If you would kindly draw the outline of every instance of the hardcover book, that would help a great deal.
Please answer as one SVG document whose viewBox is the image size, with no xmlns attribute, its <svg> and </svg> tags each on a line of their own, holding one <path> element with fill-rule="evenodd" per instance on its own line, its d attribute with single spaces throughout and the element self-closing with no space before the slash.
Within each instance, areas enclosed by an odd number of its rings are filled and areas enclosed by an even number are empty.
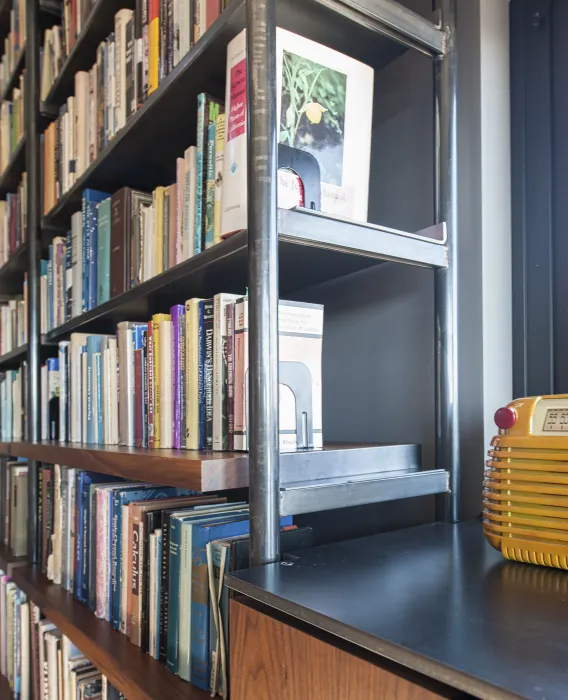
<svg viewBox="0 0 568 700">
<path fill-rule="evenodd" d="M 277 82 L 279 142 L 310 153 L 319 163 L 321 182 L 321 209 L 326 213 L 363 221 L 367 220 L 373 101 L 373 71 L 370 67 L 334 50 L 277 27 Z M 225 153 L 223 175 L 222 236 L 246 228 L 247 184 L 246 35 L 244 30 L 228 44 L 227 55 L 226 103 L 227 115 Z"/>
</svg>

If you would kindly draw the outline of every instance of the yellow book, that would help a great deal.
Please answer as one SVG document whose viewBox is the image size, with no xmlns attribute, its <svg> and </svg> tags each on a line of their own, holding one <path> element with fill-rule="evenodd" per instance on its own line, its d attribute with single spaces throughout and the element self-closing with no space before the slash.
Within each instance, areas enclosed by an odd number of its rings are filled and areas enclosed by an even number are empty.
<svg viewBox="0 0 568 700">
<path fill-rule="evenodd" d="M 186 449 L 199 450 L 199 303 L 202 299 L 194 298 L 186 301 L 185 305 L 186 311 L 185 317 L 186 323 L 186 434 L 185 438 Z"/>
<path fill-rule="evenodd" d="M 160 274 L 164 269 L 164 257 L 163 253 L 164 249 L 164 195 L 166 188 L 162 186 L 155 188 L 153 193 L 155 222 L 155 267 L 154 274 Z"/>
<path fill-rule="evenodd" d="M 157 15 L 153 18 L 151 18 L 148 29 L 148 94 L 150 94 L 157 89 L 159 80 L 159 19 Z"/>
<path fill-rule="evenodd" d="M 225 141 L 225 114 L 220 114 L 216 120 L 215 166 L 215 183 L 214 206 L 214 243 L 220 242 L 221 238 L 222 197 L 224 149 Z"/>
<path fill-rule="evenodd" d="M 159 322 L 171 320 L 170 314 L 155 314 L 152 318 L 153 357 L 154 398 L 154 410 L 153 414 L 154 430 L 154 448 L 161 448 L 160 441 L 160 375 L 159 354 L 160 350 L 159 335 Z"/>
</svg>

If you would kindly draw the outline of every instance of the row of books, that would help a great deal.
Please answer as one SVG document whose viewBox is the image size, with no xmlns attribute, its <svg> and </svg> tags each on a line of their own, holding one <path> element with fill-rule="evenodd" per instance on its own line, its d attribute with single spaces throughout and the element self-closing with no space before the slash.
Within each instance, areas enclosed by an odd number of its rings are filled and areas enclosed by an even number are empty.
<svg viewBox="0 0 568 700">
<path fill-rule="evenodd" d="M 145 0 L 137 3 L 135 10 L 120 10 L 121 19 L 116 20 L 114 29 L 103 43 L 105 59 L 110 63 L 107 75 L 117 90 L 121 88 L 118 76 L 128 75 L 128 83 L 123 92 L 130 92 L 134 111 L 138 108 L 212 24 L 229 0 L 210 0 L 203 2 L 196 0 Z M 46 98 L 50 89 L 57 78 L 92 9 L 92 0 L 65 0 L 61 26 L 55 26 L 47 30 L 44 35 L 41 91 L 42 99 Z M 109 99 L 114 99 L 115 95 L 109 95 Z"/>
<path fill-rule="evenodd" d="M 15 194 L 8 193 L 5 200 L 0 200 L 0 267 L 2 267 L 17 250 L 23 244 L 27 242 L 27 174 L 25 171 Z"/>
<path fill-rule="evenodd" d="M 58 360 L 52 360 L 42 368 L 42 432 L 44 439 L 58 439 L 62 442 L 81 442 L 146 447 L 203 450 L 247 450 L 248 332 L 248 298 L 230 294 L 219 294 L 209 300 L 191 299 L 183 305 L 174 305 L 168 314 L 155 314 L 148 323 L 120 322 L 116 336 L 72 333 L 70 341 L 60 341 Z M 322 408 L 321 363 L 323 332 L 323 309 L 321 305 L 281 301 L 279 309 L 279 351 L 282 381 L 280 389 L 280 445 L 283 451 L 305 446 L 304 435 L 298 434 L 299 416 L 305 413 L 313 430 L 313 447 L 322 447 Z M 307 406 L 300 397 L 309 397 Z"/>
<path fill-rule="evenodd" d="M 0 540 L 11 552 L 15 556 L 25 556 L 27 552 L 28 478 L 28 466 L 26 460 L 12 461 L 5 457 L 0 459 Z"/>
<path fill-rule="evenodd" d="M 44 617 L 39 608 L 11 579 L 5 572 L 0 570 L 0 672 L 8 681 L 13 693 L 14 700 L 124 700 L 123 694 L 119 693 L 66 636 L 50 621 Z"/>
<path fill-rule="evenodd" d="M 16 296 L 5 303 L 0 303 L 0 356 L 21 347 L 27 343 L 27 273 L 24 282 L 23 294 Z"/>
<path fill-rule="evenodd" d="M 0 91 L 3 95 L 13 75 L 17 63 L 25 46 L 26 24 L 26 4 L 25 0 L 14 0 L 10 14 L 10 30 L 7 36 L 4 40 L 4 51 L 0 64 Z"/>
<path fill-rule="evenodd" d="M 0 373 L 0 440 L 6 442 L 22 440 L 27 438 L 28 413 L 27 408 L 28 376 L 27 363 L 23 362 L 19 369 L 6 370 Z"/>
<path fill-rule="evenodd" d="M 0 108 L 0 173 L 5 170 L 14 152 L 20 144 L 24 134 L 24 94 L 25 70 L 20 77 L 19 82 L 19 87 L 13 89 L 12 94 L 12 99 L 2 101 Z"/>
<path fill-rule="evenodd" d="M 200 688 L 217 692 L 226 687 L 228 635 L 228 592 L 219 589 L 227 571 L 248 566 L 249 505 L 242 503 L 227 503 L 224 497 L 200 494 L 184 489 L 121 481 L 108 476 L 59 466 L 44 465 L 40 470 L 41 489 L 42 567 L 50 579 L 61 585 L 102 619 L 106 620 L 144 651 L 166 663 L 169 670 Z M 282 518 L 284 552 L 311 545 L 311 529 L 294 527 L 290 517 Z"/>
</svg>

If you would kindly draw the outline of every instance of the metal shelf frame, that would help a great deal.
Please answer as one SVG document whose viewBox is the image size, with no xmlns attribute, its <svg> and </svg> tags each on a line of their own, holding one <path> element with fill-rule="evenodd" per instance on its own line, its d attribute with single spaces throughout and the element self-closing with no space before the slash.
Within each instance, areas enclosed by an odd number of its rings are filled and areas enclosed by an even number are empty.
<svg viewBox="0 0 568 700">
<path fill-rule="evenodd" d="M 277 190 L 276 0 L 246 0 L 247 36 L 247 84 L 252 87 L 247 94 L 249 121 L 248 144 L 248 249 L 249 261 L 250 451 L 251 565 L 256 566 L 279 560 L 280 499 L 305 499 L 306 490 L 280 493 L 280 458 L 278 446 L 278 317 L 278 223 Z M 458 272 L 456 262 L 457 220 L 456 86 L 455 0 L 440 0 L 440 27 L 431 23 L 390 0 L 317 0 L 341 15 L 432 57 L 435 71 L 435 203 L 436 221 L 446 223 L 448 266 L 435 271 L 436 459 L 439 470 L 449 470 L 451 495 L 438 498 L 438 515 L 452 522 L 458 519 L 459 488 L 460 480 L 457 365 Z M 326 487 L 328 494 L 346 488 L 344 484 Z M 302 510 L 314 508 L 314 500 L 308 497 L 310 505 L 303 500 Z M 337 504 L 332 496 L 329 502 Z"/>
</svg>

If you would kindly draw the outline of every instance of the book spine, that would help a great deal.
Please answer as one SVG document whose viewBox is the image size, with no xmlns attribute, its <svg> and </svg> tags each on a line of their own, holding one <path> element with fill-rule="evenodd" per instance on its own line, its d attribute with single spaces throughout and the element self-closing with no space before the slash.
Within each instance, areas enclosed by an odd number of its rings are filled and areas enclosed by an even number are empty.
<svg viewBox="0 0 568 700">
<path fill-rule="evenodd" d="M 248 367 L 248 360 L 247 315 L 248 309 L 247 298 L 239 299 L 235 307 L 235 328 L 234 351 L 234 390 L 233 394 L 234 408 L 234 450 L 247 450 L 246 421 L 246 375 Z"/>
<path fill-rule="evenodd" d="M 216 164 L 215 155 L 216 131 L 216 121 L 209 122 L 207 137 L 207 166 L 205 192 L 205 210 L 204 231 L 202 245 L 203 250 L 209 248 L 214 244 L 214 221 Z"/>
<path fill-rule="evenodd" d="M 97 444 L 102 445 L 103 443 L 103 410 L 102 387 L 102 354 L 98 351 L 94 356 L 94 379 L 96 402 L 96 406 L 97 408 L 95 417 Z"/>
<path fill-rule="evenodd" d="M 204 301 L 203 324 L 204 356 L 203 383 L 204 381 L 204 421 L 205 425 L 204 434 L 204 448 L 208 450 L 213 450 L 213 346 L 214 324 L 213 299 Z"/>
<path fill-rule="evenodd" d="M 197 132 L 197 143 L 196 195 L 195 220 L 195 229 L 194 254 L 200 253 L 202 249 L 203 209 L 204 167 L 205 158 L 207 121 L 206 112 L 208 105 L 207 94 L 201 93 L 198 97 Z"/>
<path fill-rule="evenodd" d="M 223 434 L 227 439 L 226 450 L 234 450 L 234 345 L 235 303 L 231 302 L 226 306 L 226 336 L 225 349 L 226 357 L 225 361 L 226 371 L 225 406 L 223 413 Z"/>
<path fill-rule="evenodd" d="M 148 18 L 148 96 L 157 89 L 159 82 L 160 37 L 160 23 L 159 0 L 148 0 L 149 15 Z"/>
<path fill-rule="evenodd" d="M 206 550 L 204 546 L 192 546 L 191 613 L 191 663 L 190 682 L 195 686 L 203 690 L 209 690 L 210 674 L 209 639 L 209 617 L 210 613 L 209 604 L 208 572 Z"/>
<path fill-rule="evenodd" d="M 163 517 L 162 528 L 162 550 L 159 576 L 160 580 L 160 641 L 159 660 L 165 663 L 167 659 L 168 629 L 168 614 L 169 582 L 170 578 L 169 573 L 169 549 L 170 517 L 166 512 Z"/>
<path fill-rule="evenodd" d="M 96 606 L 95 615 L 101 619 L 107 619 L 108 612 L 106 609 L 107 597 L 106 593 L 107 587 L 105 584 L 109 577 L 109 571 L 107 551 L 108 547 L 109 507 L 109 499 L 107 491 L 102 488 L 97 490 L 96 496 L 97 512 L 97 541 L 96 539 L 97 553 L 96 592 Z"/>
<path fill-rule="evenodd" d="M 142 404 L 141 408 L 142 414 L 142 447 L 148 448 L 148 406 L 149 402 L 148 383 L 148 331 L 146 330 L 143 334 L 143 342 L 144 344 L 142 358 Z"/>
<path fill-rule="evenodd" d="M 82 307 L 81 312 L 84 313 L 89 310 L 89 305 L 88 301 L 89 297 L 89 260 L 91 256 L 89 234 L 87 203 L 85 197 L 83 197 L 82 210 L 82 292 Z"/>
<path fill-rule="evenodd" d="M 222 202 L 223 180 L 224 156 L 225 134 L 225 114 L 220 114 L 217 118 L 216 124 L 215 145 L 215 168 L 213 226 L 213 243 L 215 244 L 221 241 Z"/>
<path fill-rule="evenodd" d="M 181 522 L 176 518 L 170 519 L 169 560 L 168 619 L 177 623 L 178 618 L 179 596 L 180 566 L 180 550 Z M 167 625 L 167 648 L 166 667 L 173 673 L 178 673 L 178 633 L 179 629 L 178 624 L 173 624 Z"/>
<path fill-rule="evenodd" d="M 160 379 L 159 383 L 160 389 L 160 448 L 172 448 L 173 430 L 172 420 L 173 406 L 172 387 L 173 383 L 172 360 L 172 322 L 168 316 L 168 320 L 159 322 L 159 338 L 160 354 L 159 375 Z"/>
<path fill-rule="evenodd" d="M 139 447 L 143 447 L 143 413 L 142 409 L 143 399 L 143 364 L 144 360 L 143 355 L 143 349 L 134 350 L 134 387 L 135 409 L 135 417 L 134 440 L 135 446 Z"/>
<path fill-rule="evenodd" d="M 89 485 L 87 481 L 83 483 L 82 499 L 83 505 L 81 513 L 81 521 L 79 525 L 81 533 L 80 566 L 80 593 L 79 600 L 83 603 L 89 605 L 89 588 L 90 564 L 88 555 L 90 544 L 90 532 L 89 528 L 90 514 Z"/>
<path fill-rule="evenodd" d="M 185 314 L 180 314 L 178 334 L 179 334 L 179 369 L 180 413 L 180 446 L 185 448 L 186 444 L 187 424 L 187 387 L 186 364 L 186 321 Z"/>
<path fill-rule="evenodd" d="M 180 358 L 181 350 L 180 323 L 185 312 L 185 307 L 181 305 L 176 305 L 171 308 L 172 330 L 172 349 L 173 373 L 173 449 L 180 449 L 181 445 L 181 377 Z"/>
<path fill-rule="evenodd" d="M 134 65 L 135 71 L 135 106 L 135 110 L 141 106 L 144 100 L 144 42 L 143 35 L 147 17 L 147 4 L 146 0 L 136 0 L 136 8 L 134 14 L 134 35 L 135 45 L 134 43 L 135 59 Z"/>
<path fill-rule="evenodd" d="M 154 375 L 155 364 L 154 351 L 154 346 L 153 323 L 148 321 L 147 342 L 148 346 L 147 357 L 148 395 L 148 448 L 154 448 Z"/>
<path fill-rule="evenodd" d="M 72 315 L 73 295 L 73 274 L 72 251 L 72 232 L 68 231 L 66 235 L 65 254 L 65 309 L 64 320 L 65 322 L 71 319 Z"/>
<path fill-rule="evenodd" d="M 97 210 L 97 205 L 94 201 L 87 200 L 86 204 L 87 208 L 88 242 L 88 295 L 87 308 L 92 310 L 97 304 L 97 263 L 98 241 Z"/>
<path fill-rule="evenodd" d="M 112 607 L 112 621 L 113 629 L 120 630 L 121 620 L 121 583 L 120 579 L 121 565 L 121 546 L 122 542 L 121 531 L 119 527 L 121 511 L 120 495 L 116 492 L 113 496 L 113 503 L 111 527 L 111 585 Z"/>
</svg>

